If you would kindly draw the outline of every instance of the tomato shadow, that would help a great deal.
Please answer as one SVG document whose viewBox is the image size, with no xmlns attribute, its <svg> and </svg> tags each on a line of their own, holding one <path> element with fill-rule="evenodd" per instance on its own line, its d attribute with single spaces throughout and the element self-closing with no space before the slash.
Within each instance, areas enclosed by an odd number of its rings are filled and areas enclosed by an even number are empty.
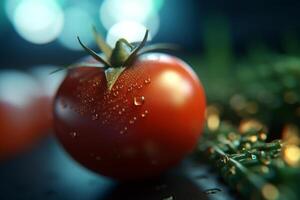
<svg viewBox="0 0 300 200">
<path fill-rule="evenodd" d="M 188 177 L 182 174 L 178 174 L 178 172 L 174 173 L 169 173 L 162 176 L 154 179 L 141 182 L 129 182 L 119 183 L 108 192 L 106 197 L 100 200 L 117 200 L 121 199 L 140 200 L 155 200 L 159 199 L 166 200 L 199 200 L 204 200 L 208 199 L 207 195 L 204 193 L 202 188 L 197 185 Z"/>
</svg>

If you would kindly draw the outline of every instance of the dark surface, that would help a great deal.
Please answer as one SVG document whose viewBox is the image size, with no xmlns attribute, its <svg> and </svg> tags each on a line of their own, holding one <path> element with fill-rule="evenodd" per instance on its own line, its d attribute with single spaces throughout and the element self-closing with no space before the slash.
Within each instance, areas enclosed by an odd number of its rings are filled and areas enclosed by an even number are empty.
<svg viewBox="0 0 300 200">
<path fill-rule="evenodd" d="M 233 198 L 229 196 L 227 189 L 218 182 L 216 177 L 208 170 L 206 166 L 191 159 L 187 159 L 179 166 L 158 178 L 141 182 L 129 183 L 119 183 L 90 172 L 73 161 L 61 148 L 53 137 L 44 140 L 33 150 L 8 161 L 2 161 L 0 164 L 0 200 L 23 199 L 28 199 L 33 200 L 37 199 L 92 200 L 110 200 L 125 199 L 134 200 L 138 199 L 153 200 L 151 199 L 160 200 L 196 200 L 213 199 L 220 200 Z M 222 191 L 211 194 L 207 194 L 209 189 L 217 188 Z"/>
</svg>

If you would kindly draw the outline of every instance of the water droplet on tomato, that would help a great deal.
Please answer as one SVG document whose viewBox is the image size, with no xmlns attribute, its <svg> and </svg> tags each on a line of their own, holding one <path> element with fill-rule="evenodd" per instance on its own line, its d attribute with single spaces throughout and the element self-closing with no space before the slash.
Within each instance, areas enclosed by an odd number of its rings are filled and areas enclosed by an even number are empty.
<svg viewBox="0 0 300 200">
<path fill-rule="evenodd" d="M 149 113 L 148 110 L 145 110 L 144 113 L 141 114 L 142 119 L 143 118 L 147 116 L 146 115 Z"/>
<path fill-rule="evenodd" d="M 124 134 L 124 131 L 122 130 L 121 129 L 120 134 Z"/>
<path fill-rule="evenodd" d="M 143 96 L 139 97 L 134 97 L 134 105 L 136 106 L 140 106 L 144 103 L 145 99 L 145 97 Z"/>
<path fill-rule="evenodd" d="M 133 117 L 133 121 L 134 119 L 136 122 L 137 118 L 138 117 Z"/>
<path fill-rule="evenodd" d="M 72 138 L 75 138 L 77 136 L 77 132 L 71 132 L 70 134 Z"/>
<path fill-rule="evenodd" d="M 112 94 L 116 97 L 119 93 L 118 91 L 117 91 Z"/>
<path fill-rule="evenodd" d="M 125 112 L 125 108 L 122 108 L 122 112 Z"/>
<path fill-rule="evenodd" d="M 118 114 L 121 115 L 122 115 L 122 111 L 119 111 Z"/>
<path fill-rule="evenodd" d="M 124 129 L 125 130 L 129 129 L 125 126 Z"/>
<path fill-rule="evenodd" d="M 148 78 L 143 82 L 146 84 L 152 83 L 151 82 L 150 76 L 149 78 Z"/>
<path fill-rule="evenodd" d="M 134 124 L 134 121 L 132 120 L 129 121 L 130 124 Z"/>
<path fill-rule="evenodd" d="M 93 115 L 92 116 L 92 120 L 97 120 L 99 116 L 97 115 L 99 114 L 95 114 Z"/>
</svg>

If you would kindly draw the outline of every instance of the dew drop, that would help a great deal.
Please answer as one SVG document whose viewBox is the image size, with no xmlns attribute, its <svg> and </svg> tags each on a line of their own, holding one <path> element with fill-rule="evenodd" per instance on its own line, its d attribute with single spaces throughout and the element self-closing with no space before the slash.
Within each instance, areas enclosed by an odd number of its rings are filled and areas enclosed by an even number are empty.
<svg viewBox="0 0 300 200">
<path fill-rule="evenodd" d="M 146 115 L 149 113 L 148 110 L 145 110 L 144 113 L 141 114 L 142 119 L 143 118 L 147 116 Z"/>
<path fill-rule="evenodd" d="M 121 129 L 120 134 L 124 134 L 124 131 L 122 130 Z"/>
<path fill-rule="evenodd" d="M 134 119 L 136 122 L 137 118 L 138 117 L 133 117 L 133 121 Z"/>
<path fill-rule="evenodd" d="M 77 132 L 71 132 L 70 134 L 72 138 L 75 138 L 77 136 Z"/>
<path fill-rule="evenodd" d="M 128 92 L 132 91 L 132 86 L 130 86 L 127 90 Z"/>
<path fill-rule="evenodd" d="M 93 116 L 92 114 L 92 120 L 97 120 L 98 118 L 98 114 L 94 114 Z"/>
<path fill-rule="evenodd" d="M 145 99 L 145 97 L 143 96 L 139 97 L 134 97 L 134 105 L 136 106 L 140 106 L 144 103 Z"/>
<path fill-rule="evenodd" d="M 134 124 L 134 121 L 132 120 L 129 121 L 130 124 Z"/>
<path fill-rule="evenodd" d="M 122 115 L 122 111 L 119 111 L 118 114 L 121 115 Z"/>
<path fill-rule="evenodd" d="M 124 129 L 125 130 L 129 129 L 125 126 Z"/>
<path fill-rule="evenodd" d="M 125 108 L 122 108 L 122 112 L 125 112 Z"/>
<path fill-rule="evenodd" d="M 143 82 L 146 84 L 152 83 L 151 82 L 150 76 L 149 78 L 148 78 Z"/>
</svg>

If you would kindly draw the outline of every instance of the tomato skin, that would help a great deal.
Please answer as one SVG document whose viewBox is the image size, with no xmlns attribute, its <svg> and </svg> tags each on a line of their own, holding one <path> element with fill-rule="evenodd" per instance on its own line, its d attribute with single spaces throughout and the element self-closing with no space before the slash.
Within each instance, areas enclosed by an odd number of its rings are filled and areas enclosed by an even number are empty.
<svg viewBox="0 0 300 200">
<path fill-rule="evenodd" d="M 204 123 L 205 101 L 205 93 L 197 77 L 189 67 L 179 59 L 165 54 L 152 53 L 140 56 L 134 63 L 121 74 L 110 92 L 108 93 L 104 71 L 100 68 L 84 67 L 72 69 L 59 89 L 54 104 L 54 115 L 56 134 L 59 140 L 72 157 L 88 168 L 103 175 L 122 180 L 138 179 L 158 175 L 178 162 L 187 154 L 192 151 L 196 144 Z"/>
</svg>

